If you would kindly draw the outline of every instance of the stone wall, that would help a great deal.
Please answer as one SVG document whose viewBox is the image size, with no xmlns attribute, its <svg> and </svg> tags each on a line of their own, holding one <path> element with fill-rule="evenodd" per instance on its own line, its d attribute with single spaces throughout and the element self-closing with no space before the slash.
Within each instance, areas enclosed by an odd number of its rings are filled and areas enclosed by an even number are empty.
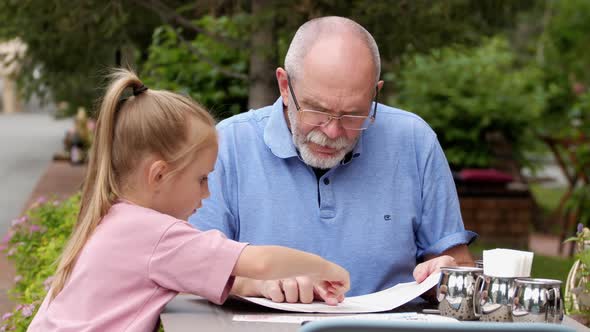
<svg viewBox="0 0 590 332">
<path fill-rule="evenodd" d="M 504 188 L 484 189 L 476 187 L 467 188 L 458 186 L 459 196 L 463 220 L 466 228 L 479 234 L 478 243 L 501 245 L 516 249 L 526 249 L 528 245 L 528 239 L 533 220 L 535 205 L 529 190 L 511 190 Z"/>
</svg>

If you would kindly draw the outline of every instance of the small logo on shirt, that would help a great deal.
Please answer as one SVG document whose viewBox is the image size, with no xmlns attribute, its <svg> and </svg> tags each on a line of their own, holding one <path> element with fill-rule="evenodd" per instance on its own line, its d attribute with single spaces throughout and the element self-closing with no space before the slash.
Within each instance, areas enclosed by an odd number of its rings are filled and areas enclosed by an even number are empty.
<svg viewBox="0 0 590 332">
<path fill-rule="evenodd" d="M 386 221 L 390 221 L 391 219 L 391 215 L 387 214 L 385 215 L 384 216 L 384 220 Z"/>
</svg>

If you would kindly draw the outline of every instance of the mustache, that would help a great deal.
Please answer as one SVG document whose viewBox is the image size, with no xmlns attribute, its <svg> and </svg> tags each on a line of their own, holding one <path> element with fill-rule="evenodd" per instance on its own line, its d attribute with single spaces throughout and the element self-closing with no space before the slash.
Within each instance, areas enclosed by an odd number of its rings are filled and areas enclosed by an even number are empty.
<svg viewBox="0 0 590 332">
<path fill-rule="evenodd" d="M 331 139 L 321 131 L 316 129 L 308 133 L 305 139 L 305 143 L 310 142 L 323 146 L 335 149 L 343 149 L 349 146 L 350 142 L 344 137 L 340 137 L 335 139 Z"/>
</svg>

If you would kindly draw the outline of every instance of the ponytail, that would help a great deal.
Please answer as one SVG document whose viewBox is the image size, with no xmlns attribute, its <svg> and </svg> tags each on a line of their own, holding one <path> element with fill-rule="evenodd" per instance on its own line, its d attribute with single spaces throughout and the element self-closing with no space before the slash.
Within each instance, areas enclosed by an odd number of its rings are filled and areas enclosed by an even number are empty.
<svg viewBox="0 0 590 332">
<path fill-rule="evenodd" d="M 51 300 L 62 290 L 74 267 L 76 260 L 85 244 L 96 228 L 100 220 L 108 211 L 119 196 L 119 189 L 112 163 L 114 132 L 117 113 L 123 101 L 122 97 L 126 89 L 130 87 L 137 91 L 145 87 L 136 75 L 128 71 L 118 70 L 113 75 L 113 81 L 109 87 L 102 101 L 99 113 L 93 145 L 90 151 L 89 164 L 82 192 L 80 211 L 72 234 L 61 256 L 51 287 Z"/>
</svg>

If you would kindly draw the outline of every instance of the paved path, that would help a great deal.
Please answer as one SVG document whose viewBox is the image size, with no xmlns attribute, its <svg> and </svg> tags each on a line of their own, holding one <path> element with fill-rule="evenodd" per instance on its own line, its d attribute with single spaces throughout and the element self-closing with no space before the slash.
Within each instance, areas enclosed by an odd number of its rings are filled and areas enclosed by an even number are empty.
<svg viewBox="0 0 590 332">
<path fill-rule="evenodd" d="M 61 149 L 62 140 L 65 132 L 72 124 L 72 119 L 56 121 L 49 113 L 37 113 L 0 114 L 0 239 L 4 236 L 12 220 L 21 214 L 37 185 L 40 178 L 45 174 L 50 178 L 56 178 L 51 174 L 47 174 L 48 167 L 51 163 L 53 153 Z M 0 255 L 0 314 L 12 309 L 13 305 L 6 296 L 6 291 L 13 286 L 14 270 L 4 255 Z"/>
<path fill-rule="evenodd" d="M 0 114 L 0 234 L 5 234 L 11 221 L 21 213 L 38 180 L 51 162 L 53 153 L 61 149 L 65 131 L 72 126 L 72 120 L 54 120 L 52 116 L 46 113 L 21 113 L 17 114 Z"/>
</svg>

